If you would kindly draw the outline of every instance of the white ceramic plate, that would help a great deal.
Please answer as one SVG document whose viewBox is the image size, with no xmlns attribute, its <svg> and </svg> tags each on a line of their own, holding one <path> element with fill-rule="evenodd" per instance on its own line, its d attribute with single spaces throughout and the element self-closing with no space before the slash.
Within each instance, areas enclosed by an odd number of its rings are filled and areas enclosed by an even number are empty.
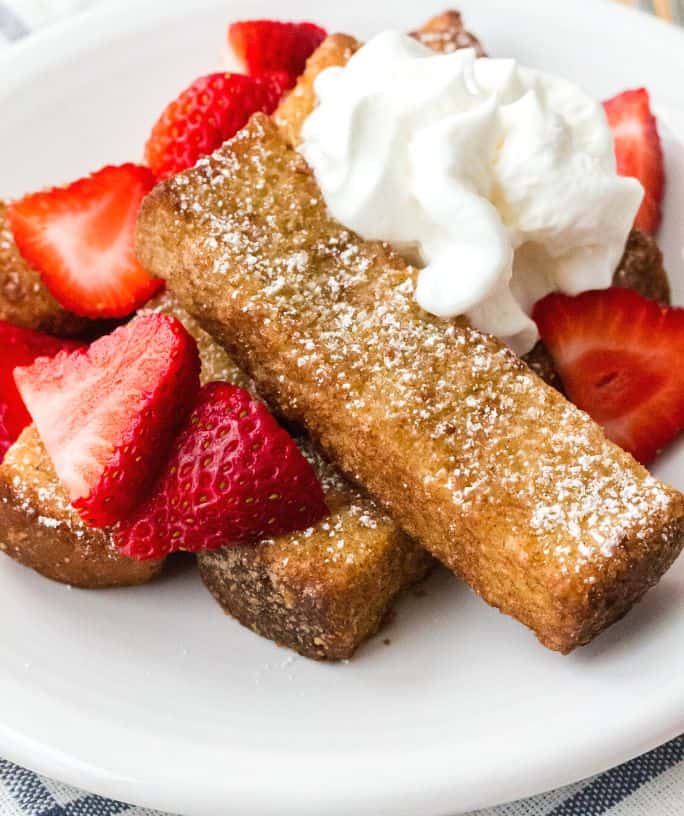
<svg viewBox="0 0 684 816">
<path fill-rule="evenodd" d="M 207 814 L 447 814 L 527 795 L 603 770 L 684 731 L 684 562 L 679 563 L 635 611 L 591 645 L 566 658 L 543 649 L 526 629 L 484 605 L 448 574 L 439 574 L 427 584 L 427 597 L 407 597 L 386 635 L 367 644 L 349 664 L 323 665 L 295 657 L 223 616 L 190 568 L 179 568 L 152 586 L 131 590 L 84 592 L 51 583 L 5 559 L 0 564 L 0 617 L 4 623 L 0 660 L 0 755 L 98 793 L 176 812 Z M 376 2 L 365 0 L 295 0 L 160 2 L 120 4 L 36 37 L 0 57 L 0 193 L 3 197 L 71 179 L 105 163 L 139 159 L 148 130 L 163 105 L 196 76 L 219 66 L 229 19 L 267 15 L 307 18 L 363 37 L 388 26 L 408 29 L 445 5 L 447 0 Z M 684 122 L 684 91 L 681 76 L 684 35 L 668 26 L 600 0 L 552 3 L 547 0 L 461 0 L 467 21 L 493 54 L 508 55 L 568 76 L 601 98 L 630 86 L 647 84 L 659 106 L 667 156 L 668 190 L 662 239 L 678 302 L 683 302 Z M 684 488 L 684 444 L 658 462 L 656 473 Z"/>
</svg>

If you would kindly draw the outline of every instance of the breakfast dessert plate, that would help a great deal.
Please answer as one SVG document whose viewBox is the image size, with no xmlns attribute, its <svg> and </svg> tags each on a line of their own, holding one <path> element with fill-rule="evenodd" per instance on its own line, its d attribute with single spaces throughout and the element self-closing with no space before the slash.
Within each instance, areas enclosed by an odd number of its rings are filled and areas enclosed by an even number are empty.
<svg viewBox="0 0 684 816">
<path fill-rule="evenodd" d="M 679 561 L 628 615 L 590 643 L 566 656 L 544 649 L 529 630 L 487 605 L 442 569 L 401 598 L 381 632 L 340 663 L 315 663 L 255 635 L 221 612 L 200 582 L 189 557 L 176 556 L 150 585 L 89 592 L 46 580 L 4 557 L 0 568 L 0 594 L 6 635 L 0 665 L 0 755 L 56 778 L 113 798 L 187 814 L 254 813 L 450 814 L 525 796 L 599 772 L 683 732 L 684 565 Z M 162 108 L 196 77 L 229 65 L 240 71 L 224 44 L 227 24 L 233 20 L 267 17 L 310 20 L 365 41 L 382 30 L 413 31 L 443 5 L 430 2 L 416 14 L 415 4 L 346 2 L 203 2 L 113 4 L 29 40 L 0 57 L 0 93 L 4 114 L 0 174 L 3 200 L 82 176 L 107 164 L 140 161 L 146 138 Z M 667 185 L 659 240 L 676 305 L 684 303 L 684 262 L 680 212 L 684 207 L 684 96 L 677 80 L 683 37 L 676 29 L 598 0 L 558 7 L 536 0 L 516 4 L 470 1 L 458 6 L 487 51 L 565 77 L 599 100 L 635 86 L 649 88 L 665 152 Z M 139 250 L 146 268 L 166 277 L 171 295 L 193 307 L 193 287 L 176 268 L 177 248 L 157 247 L 158 221 L 172 201 L 189 211 L 183 273 L 192 269 L 193 246 L 208 248 L 203 209 L 222 211 L 225 191 L 240 212 L 251 207 L 252 176 L 232 192 L 219 162 L 241 171 L 233 149 L 261 156 L 313 218 L 321 235 L 347 242 L 301 180 L 300 169 L 267 120 L 256 120 L 222 157 L 156 189 L 142 209 Z M 250 387 L 240 374 L 221 369 L 212 342 L 174 303 L 160 298 L 110 338 L 126 338 L 128 383 L 138 389 L 143 363 L 172 348 L 174 361 L 192 355 L 192 343 L 170 315 L 177 315 L 199 343 L 203 379 L 231 379 Z M 527 615 L 513 585 L 498 596 L 486 571 L 468 578 L 487 597 L 528 624 L 548 647 L 567 652 L 590 639 L 635 599 L 625 594 L 625 607 L 568 608 L 574 616 Z M 52 370 L 47 362 L 16 379 L 65 487 L 64 462 L 58 467 L 60 433 L 40 397 Z M 122 553 L 164 557 L 145 537 L 149 519 L 125 526 L 131 509 L 99 503 L 90 494 L 87 511 L 102 527 L 124 519 Z M 159 570 L 159 560 L 129 562 L 119 555 L 115 568 L 91 574 L 87 551 L 78 578 L 83 585 L 142 583 Z M 648 484 L 650 500 L 634 509 L 635 519 L 678 502 L 610 445 L 603 462 L 634 474 L 628 495 Z M 425 572 L 424 555 L 373 507 L 360 513 L 366 528 L 401 541 L 405 585 Z M 33 428 L 24 432 L 5 460 L 24 478 L 51 468 Z M 214 564 L 209 556 L 199 559 L 205 580 L 233 613 L 285 643 L 291 632 L 269 628 L 226 600 L 220 572 L 250 566 Z M 148 170 L 127 165 L 98 173 L 96 183 L 134 191 L 134 207 L 154 183 Z M 674 540 L 661 519 L 633 533 L 636 541 L 665 530 L 635 596 L 665 569 Z M 684 441 L 679 439 L 653 462 L 652 474 L 677 488 L 684 489 Z M 311 656 L 344 657 L 354 651 L 340 631 L 307 640 L 290 644 Z M 305 463 L 287 448 L 291 480 L 305 482 L 311 521 L 320 516 L 319 498 Z M 268 196 L 250 224 L 270 218 L 272 242 L 289 247 L 276 197 Z M 165 369 L 162 380 L 184 394 L 199 386 L 192 362 Z M 191 417 L 202 429 L 201 411 L 235 398 L 230 385 L 204 389 Z M 242 391 L 240 418 L 252 411 L 269 430 L 259 444 L 274 444 L 281 431 Z M 208 301 L 196 316 L 229 341 L 225 313 Z M 92 363 L 68 371 L 71 397 L 102 374 Z M 565 417 L 564 402 L 528 374 L 529 392 Z M 240 253 L 241 222 L 224 213 L 236 264 L 259 265 Z M 77 574 L 70 558 L 32 565 L 64 581 Z M 302 99 L 274 116 L 293 142 L 299 139 L 296 110 Z M 391 506 L 392 495 L 370 470 L 362 479 Z M 188 542 L 212 531 L 198 515 L 184 533 Z M 91 539 L 65 502 L 72 537 Z M 116 348 L 115 339 L 97 340 L 100 366 Z M 349 38 L 332 42 L 342 63 L 355 47 Z M 305 223 L 298 236 L 314 255 L 317 237 Z M 142 274 L 134 281 L 147 299 L 159 287 Z M 56 501 L 40 493 L 13 508 L 31 516 L 32 502 Z M 191 430 L 178 433 L 174 457 L 195 440 Z M 571 429 L 595 435 L 587 419 L 573 413 Z M 402 523 L 410 529 L 423 523 L 394 503 Z M 375 252 L 362 242 L 344 245 L 349 256 Z M 160 178 L 180 168 L 160 169 L 148 145 L 147 161 Z M 351 491 L 318 472 L 326 491 Z M 448 549 L 436 555 L 459 570 L 458 555 Z M 37 519 L 46 541 L 56 518 Z M 496 357 L 496 345 L 477 348 L 485 360 Z M 427 310 L 443 308 L 444 298 L 424 299 Z M 549 529 L 557 524 L 548 506 L 540 514 Z M 106 550 L 113 545 L 99 530 L 93 541 Z M 396 259 L 384 259 L 401 277 L 405 266 Z M 559 525 L 560 548 L 574 535 Z M 145 472 L 131 468 L 127 478 L 143 482 Z M 267 293 L 282 304 L 281 282 Z M 172 468 L 160 484 L 175 490 Z M 169 406 L 150 392 L 155 412 Z M 343 436 L 334 451 L 354 450 Z M 236 281 L 232 298 L 248 297 Z M 316 165 L 310 142 L 303 153 Z M 409 47 L 386 39 L 385 48 Z M 428 331 L 417 316 L 415 331 Z M 621 201 L 633 194 L 623 184 Z M 325 111 L 319 136 L 325 141 Z"/>
</svg>

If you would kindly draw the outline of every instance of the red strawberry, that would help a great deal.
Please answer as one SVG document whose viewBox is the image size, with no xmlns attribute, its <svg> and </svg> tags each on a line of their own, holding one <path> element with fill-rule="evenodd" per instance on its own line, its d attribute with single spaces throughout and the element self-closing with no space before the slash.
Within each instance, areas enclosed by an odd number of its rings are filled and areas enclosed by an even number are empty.
<svg viewBox="0 0 684 816">
<path fill-rule="evenodd" d="M 326 515 L 327 511 L 321 487 L 311 467 L 288 434 L 269 413 L 263 403 L 252 398 L 247 391 L 229 384 L 214 382 L 202 388 L 189 420 L 176 439 L 167 465 L 151 495 L 130 518 L 123 521 L 117 532 L 117 543 L 123 554 L 140 559 L 155 559 L 175 550 L 198 551 L 249 542 L 305 528 Z"/>
<path fill-rule="evenodd" d="M 310 55 L 327 36 L 327 32 L 319 26 L 309 22 L 296 23 L 261 19 L 237 22 L 230 25 L 228 31 L 228 40 L 235 53 L 243 62 L 249 75 L 256 75 L 266 71 L 282 71 L 288 74 L 290 78 L 289 87 L 293 86 L 297 77 L 303 72 L 306 61 Z"/>
<path fill-rule="evenodd" d="M 661 205 L 663 197 L 665 180 L 662 151 L 656 121 L 651 112 L 649 95 L 646 89 L 628 90 L 603 103 L 610 128 L 613 131 L 618 174 L 635 177 L 642 183 L 645 191 L 644 198 L 635 220 L 635 227 L 650 233 L 656 232 L 661 221 Z"/>
<path fill-rule="evenodd" d="M 145 159 L 159 180 L 193 166 L 199 158 L 212 152 L 244 126 L 254 112 L 273 113 L 289 80 L 285 75 L 275 73 L 253 78 L 231 73 L 214 73 L 196 80 L 165 108 L 152 130 L 145 148 Z"/>
<path fill-rule="evenodd" d="M 16 327 L 4 321 L 0 321 L 0 347 L 2 351 L 0 358 L 0 463 L 8 448 L 18 437 L 21 431 L 32 421 L 16 387 L 13 377 L 13 369 L 18 366 L 28 366 L 38 357 L 56 355 L 60 350 L 73 351 L 82 345 L 76 341 L 62 340 L 28 329 Z"/>
<path fill-rule="evenodd" d="M 684 377 L 681 370 L 684 357 L 684 309 L 663 307 L 628 289 L 612 288 L 607 290 L 589 291 L 574 297 L 554 293 L 537 302 L 533 312 L 541 337 L 552 357 L 570 399 L 603 426 L 607 436 L 643 463 L 648 462 L 684 428 Z"/>
<path fill-rule="evenodd" d="M 67 186 L 27 195 L 9 206 L 8 216 L 17 246 L 28 263 L 39 271 L 47 287 L 63 307 L 79 315 L 95 318 L 113 318 L 127 316 L 148 300 L 164 283 L 150 277 L 138 263 L 134 249 L 134 235 L 137 212 L 142 199 L 155 183 L 150 169 L 132 164 L 118 166 L 108 166 Z"/>
<path fill-rule="evenodd" d="M 95 341 L 86 349 L 36 361 L 31 367 L 15 369 L 16 383 L 70 499 L 86 522 L 93 526 L 107 526 L 127 515 L 144 496 L 160 469 L 175 432 L 187 416 L 199 388 L 199 359 L 195 342 L 176 318 L 158 314 L 136 316 L 130 323 Z"/>
</svg>

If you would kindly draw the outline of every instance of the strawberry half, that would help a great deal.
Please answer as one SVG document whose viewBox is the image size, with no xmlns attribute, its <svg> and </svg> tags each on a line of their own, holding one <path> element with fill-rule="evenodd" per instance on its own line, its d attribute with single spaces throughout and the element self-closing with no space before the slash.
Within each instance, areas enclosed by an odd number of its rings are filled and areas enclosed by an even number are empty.
<svg viewBox="0 0 684 816">
<path fill-rule="evenodd" d="M 21 432 L 32 421 L 13 379 L 13 372 L 16 367 L 30 365 L 39 357 L 51 357 L 62 351 L 73 351 L 82 345 L 75 341 L 63 340 L 28 329 L 16 327 L 4 321 L 0 321 L 0 347 L 2 351 L 0 358 L 0 463 L 11 444 L 17 439 Z"/>
<path fill-rule="evenodd" d="M 257 77 L 250 77 L 229 73 L 214 73 L 196 80 L 165 108 L 152 130 L 145 148 L 145 160 L 159 180 L 193 166 L 201 156 L 210 154 L 245 125 L 254 112 L 270 114 L 274 111 L 287 85 L 288 76 L 276 73 Z"/>
<path fill-rule="evenodd" d="M 16 244 L 25 260 L 38 271 L 49 290 L 63 307 L 79 315 L 94 318 L 116 318 L 126 316 L 142 305 L 163 286 L 163 282 L 148 275 L 136 259 L 134 248 L 135 223 L 141 200 L 154 184 L 154 177 L 147 168 L 132 164 L 110 166 L 66 186 L 28 195 L 10 205 L 7 214 Z"/>
<path fill-rule="evenodd" d="M 289 87 L 293 86 L 297 77 L 303 72 L 306 61 L 311 54 L 327 36 L 326 30 L 315 24 L 308 22 L 298 23 L 261 19 L 236 22 L 230 25 L 228 31 L 229 43 L 235 53 L 242 61 L 248 74 L 255 75 L 268 71 L 282 71 L 289 75 Z"/>
<path fill-rule="evenodd" d="M 661 220 L 661 206 L 663 198 L 665 179 L 662 149 L 655 118 L 651 112 L 649 95 L 645 88 L 634 90 L 628 90 L 604 102 L 604 107 L 610 128 L 613 133 L 617 170 L 620 175 L 636 177 L 644 188 L 644 198 L 635 220 L 635 227 L 649 233 L 656 233 Z"/>
<path fill-rule="evenodd" d="M 684 309 L 663 307 L 628 289 L 612 288 L 582 293 L 574 298 L 554 292 L 537 303 L 532 312 L 542 339 L 553 359 L 569 398 L 602 426 L 607 436 L 643 463 L 647 463 L 684 428 L 684 377 L 681 370 L 684 357 Z"/>
<path fill-rule="evenodd" d="M 131 517 L 123 521 L 115 536 L 122 554 L 139 559 L 155 559 L 177 550 L 195 551 L 252 542 L 308 527 L 327 514 L 323 493 L 314 472 L 289 435 L 269 413 L 263 403 L 251 397 L 247 391 L 229 384 L 214 382 L 202 388 L 188 421 L 176 440 L 166 467 L 153 492 Z"/>
<path fill-rule="evenodd" d="M 54 465 L 56 472 L 74 505 L 88 524 L 99 527 L 113 524 L 128 514 L 144 496 L 162 465 L 174 434 L 187 416 L 199 388 L 199 361 L 196 343 L 177 319 L 159 314 L 144 314 L 92 343 L 88 348 L 70 353 L 61 353 L 51 359 L 38 359 L 31 367 L 15 369 L 15 381 Z"/>
</svg>

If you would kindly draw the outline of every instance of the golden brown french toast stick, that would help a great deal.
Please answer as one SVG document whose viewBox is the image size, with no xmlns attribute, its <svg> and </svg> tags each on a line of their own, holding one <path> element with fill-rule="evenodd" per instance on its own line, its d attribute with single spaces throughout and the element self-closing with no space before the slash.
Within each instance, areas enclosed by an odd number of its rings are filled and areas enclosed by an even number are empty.
<svg viewBox="0 0 684 816">
<path fill-rule="evenodd" d="M 478 57 L 486 56 L 484 49 L 478 38 L 466 29 L 460 12 L 456 10 L 447 10 L 431 18 L 419 29 L 412 32 L 412 36 L 426 46 L 439 53 L 449 53 L 462 48 L 474 48 Z"/>
<path fill-rule="evenodd" d="M 327 37 L 308 59 L 304 71 L 300 76 L 295 86 L 283 99 L 274 113 L 273 118 L 285 138 L 290 144 L 298 145 L 300 140 L 300 132 L 304 121 L 314 108 L 316 100 L 314 81 L 320 72 L 333 66 L 344 66 L 353 54 L 362 45 L 356 39 L 344 34 L 332 34 Z"/>
<path fill-rule="evenodd" d="M 0 468 L 0 549 L 17 561 L 54 580 L 83 588 L 96 588 L 135 585 L 149 581 L 160 572 L 163 561 L 136 561 L 119 554 L 109 531 L 87 527 L 71 504 L 54 471 L 52 464 L 35 427 L 31 425 L 24 430 L 18 440 L 10 447 Z"/>
<path fill-rule="evenodd" d="M 362 493 L 354 488 L 308 447 L 299 441 L 322 482 L 330 516 L 311 529 L 257 544 L 198 553 L 198 565 L 205 584 L 226 611 L 258 633 L 309 657 L 319 659 L 348 659 L 361 643 L 378 630 L 397 594 L 425 576 L 434 562 L 425 550 L 400 530 L 397 524 Z"/>
<path fill-rule="evenodd" d="M 670 287 L 667 273 L 664 267 L 664 260 L 655 238 L 651 235 L 633 228 L 628 238 L 625 250 L 613 277 L 613 286 L 632 289 L 645 297 L 665 305 L 670 303 Z"/>
<path fill-rule="evenodd" d="M 299 446 L 312 463 L 324 489 L 330 515 L 310 529 L 259 543 L 198 553 L 197 559 L 202 579 L 225 611 L 253 630 L 308 657 L 319 659 L 341 659 L 350 657 L 359 645 L 379 628 L 397 594 L 424 577 L 435 561 L 369 498 L 342 478 L 336 470 L 314 451 L 306 439 L 298 439 Z M 173 298 L 167 290 L 149 303 L 146 309 L 175 315 L 195 338 L 200 351 L 202 383 L 219 379 L 253 390 L 253 384 L 228 355 Z"/>
<path fill-rule="evenodd" d="M 413 299 L 415 272 L 384 244 L 364 241 L 331 220 L 311 172 L 300 155 L 286 145 L 272 121 L 259 114 L 234 139 L 192 169 L 156 187 L 144 201 L 139 218 L 138 255 L 152 273 L 166 277 L 177 298 L 224 344 L 255 380 L 261 392 L 289 418 L 303 424 L 337 464 L 384 504 L 395 520 L 488 601 L 532 628 L 544 644 L 565 653 L 589 640 L 626 611 L 661 576 L 679 552 L 683 544 L 684 496 L 651 477 L 634 459 L 605 439 L 599 427 L 531 372 L 508 348 L 459 321 L 442 321 L 421 311 Z"/>
</svg>

